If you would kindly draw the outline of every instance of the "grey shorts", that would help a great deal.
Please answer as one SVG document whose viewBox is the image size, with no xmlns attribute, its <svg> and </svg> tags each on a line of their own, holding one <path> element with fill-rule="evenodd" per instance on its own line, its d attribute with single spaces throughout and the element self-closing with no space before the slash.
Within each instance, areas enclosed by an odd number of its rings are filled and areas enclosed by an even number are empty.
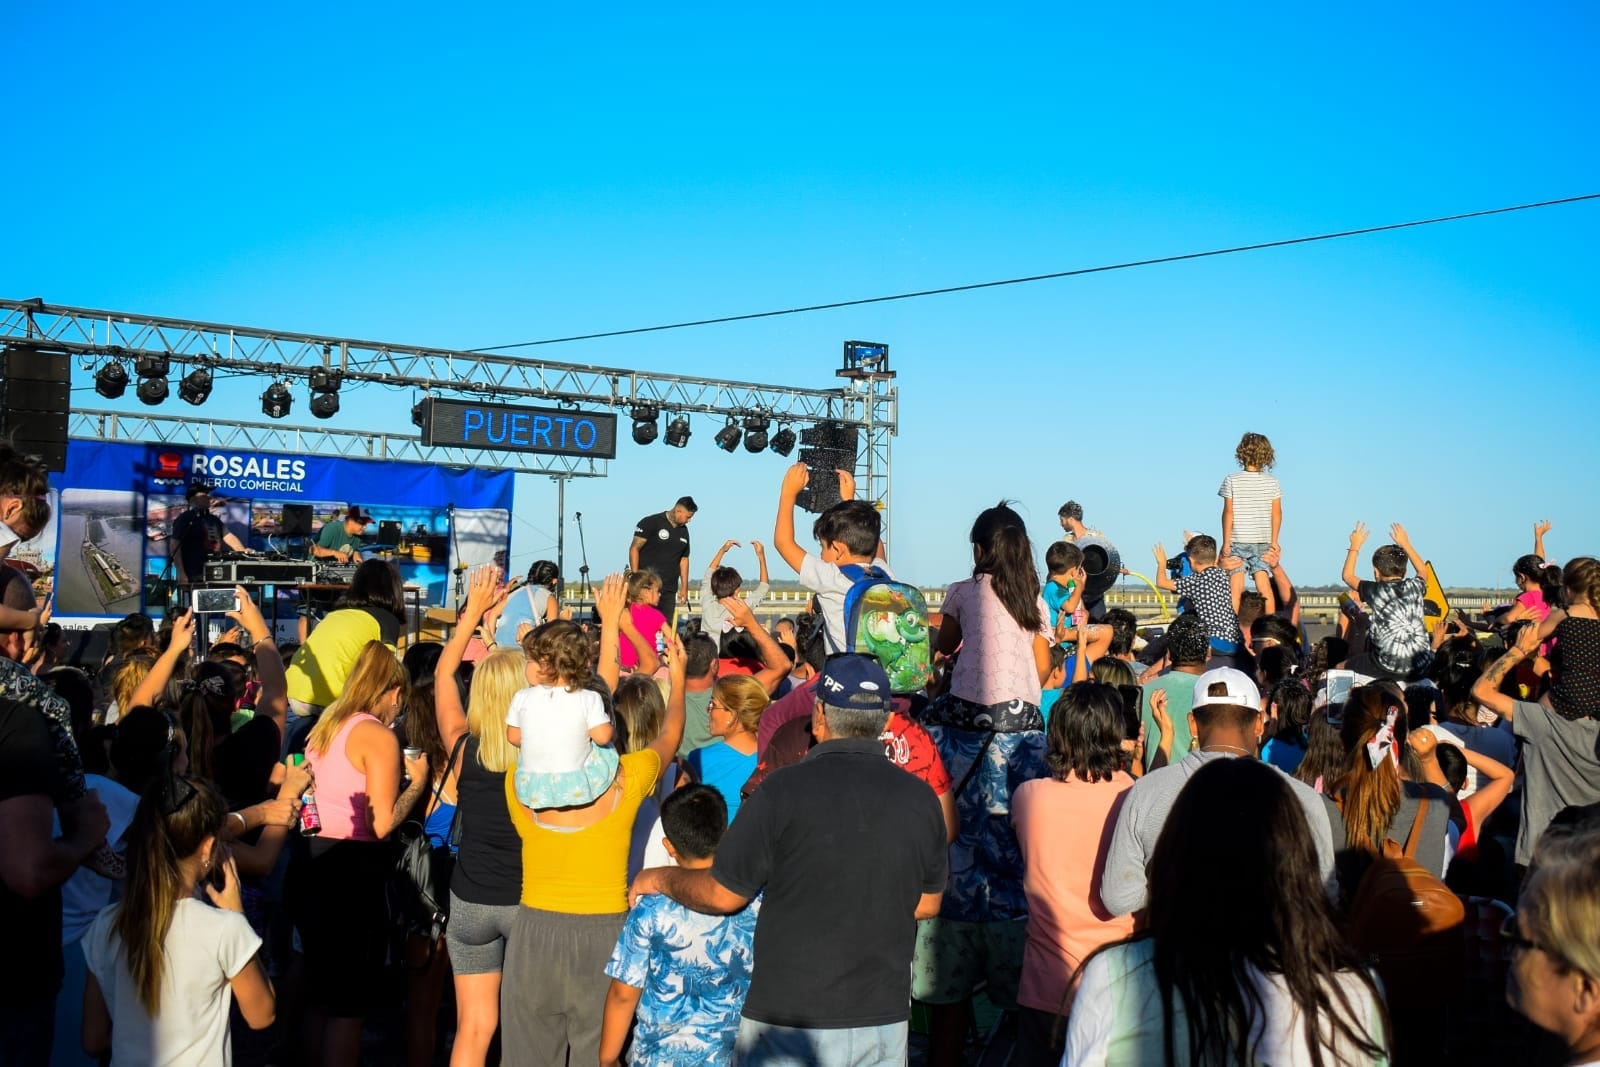
<svg viewBox="0 0 1600 1067">
<path fill-rule="evenodd" d="M 464 901 L 452 892 L 450 896 L 450 913 L 445 938 L 453 972 L 459 975 L 497 973 L 503 970 L 506 945 L 520 905 L 485 905 Z"/>
</svg>

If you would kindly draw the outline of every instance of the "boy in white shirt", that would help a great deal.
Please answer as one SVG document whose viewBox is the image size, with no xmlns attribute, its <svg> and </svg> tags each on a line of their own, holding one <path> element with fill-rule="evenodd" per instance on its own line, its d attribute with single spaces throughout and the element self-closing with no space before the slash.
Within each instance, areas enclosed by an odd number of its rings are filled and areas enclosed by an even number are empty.
<svg viewBox="0 0 1600 1067">
<path fill-rule="evenodd" d="M 784 560 L 798 572 L 801 584 L 816 593 L 819 610 L 824 620 L 825 647 L 829 654 L 847 650 L 846 621 L 844 617 L 844 598 L 856 581 L 841 570 L 841 566 L 874 567 L 886 577 L 893 577 L 880 553 L 881 518 L 871 502 L 853 499 L 856 486 L 851 472 L 837 471 L 841 501 L 820 514 L 813 525 L 813 534 L 821 548 L 820 556 L 805 552 L 795 540 L 794 509 L 796 498 L 809 482 L 809 471 L 805 463 L 796 463 L 786 471 L 780 492 L 773 544 Z"/>
</svg>

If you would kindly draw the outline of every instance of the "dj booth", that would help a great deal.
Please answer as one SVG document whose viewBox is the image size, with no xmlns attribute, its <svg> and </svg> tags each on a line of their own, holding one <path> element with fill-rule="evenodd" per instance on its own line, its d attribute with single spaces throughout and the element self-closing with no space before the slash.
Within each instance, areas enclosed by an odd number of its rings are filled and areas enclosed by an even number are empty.
<svg viewBox="0 0 1600 1067">
<path fill-rule="evenodd" d="M 211 488 L 212 512 L 250 552 L 234 556 L 212 556 L 203 573 L 204 585 L 259 588 L 277 613 L 294 616 L 288 601 L 308 594 L 330 603 L 348 584 L 356 565 L 311 559 L 311 546 L 325 525 L 342 522 L 350 505 L 359 505 L 378 520 L 347 540 L 366 557 L 390 560 L 401 574 L 413 620 L 429 606 L 454 601 L 453 572 L 458 566 L 507 561 L 514 480 L 512 472 L 351 458 L 226 451 L 160 444 L 133 444 L 75 439 L 69 442 L 65 472 L 53 478 L 55 513 L 49 528 L 26 548 L 32 565 L 55 581 L 56 617 L 71 627 L 115 620 L 134 611 L 161 616 L 175 586 L 173 524 L 188 507 L 184 491 L 194 481 Z"/>
</svg>

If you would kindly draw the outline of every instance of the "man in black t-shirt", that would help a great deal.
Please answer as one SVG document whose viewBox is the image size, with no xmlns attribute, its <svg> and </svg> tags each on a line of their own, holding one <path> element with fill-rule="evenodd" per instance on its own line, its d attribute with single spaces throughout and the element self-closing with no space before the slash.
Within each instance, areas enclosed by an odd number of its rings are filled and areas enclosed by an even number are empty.
<svg viewBox="0 0 1600 1067">
<path fill-rule="evenodd" d="M 890 712 L 890 682 L 881 667 L 868 656 L 838 655 L 826 662 L 817 687 L 811 725 L 818 743 L 800 763 L 772 772 L 744 803 L 718 849 L 711 869 L 654 868 L 639 873 L 631 896 L 662 892 L 690 909 L 710 914 L 732 914 L 764 891 L 755 933 L 756 970 L 742 1012 L 735 1056 L 746 1062 L 905 1063 L 910 1005 L 910 970 L 918 919 L 937 916 L 947 876 L 948 858 L 945 824 L 937 798 L 925 782 L 885 759 L 881 738 Z"/>
<path fill-rule="evenodd" d="M 224 547 L 243 553 L 247 549 L 210 510 L 212 500 L 209 486 L 196 482 L 187 487 L 186 496 L 189 506 L 173 523 L 171 539 L 176 548 L 177 580 L 183 587 L 204 582 L 204 566 L 210 554 Z"/>
<path fill-rule="evenodd" d="M 662 584 L 660 603 L 663 613 L 670 616 L 675 602 L 687 605 L 690 544 L 688 524 L 697 512 L 697 506 L 691 496 L 680 497 L 671 510 L 646 516 L 637 522 L 629 551 L 629 571 L 648 569 L 660 576 Z"/>
<path fill-rule="evenodd" d="M 8 965 L 0 968 L 0 1063 L 33 1064 L 50 1062 L 56 1001 L 63 977 L 61 886 L 104 839 L 110 825 L 104 807 L 92 789 L 76 804 L 73 833 L 58 840 L 52 834 L 53 796 L 60 792 L 60 773 L 44 717 L 35 706 L 0 697 L 0 929 L 5 929 Z"/>
</svg>

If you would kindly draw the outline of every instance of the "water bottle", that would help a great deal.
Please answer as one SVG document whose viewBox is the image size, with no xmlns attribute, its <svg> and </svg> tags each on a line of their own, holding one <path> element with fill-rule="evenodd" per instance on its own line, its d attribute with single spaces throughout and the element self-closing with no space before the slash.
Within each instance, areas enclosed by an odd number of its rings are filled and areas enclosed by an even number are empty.
<svg viewBox="0 0 1600 1067">
<path fill-rule="evenodd" d="M 315 801 L 314 791 L 309 790 L 301 797 L 302 805 L 299 815 L 299 831 L 302 837 L 312 837 L 320 833 L 321 824 Z M 301 752 L 293 755 L 294 766 L 301 766 L 304 762 L 304 756 Z"/>
</svg>

